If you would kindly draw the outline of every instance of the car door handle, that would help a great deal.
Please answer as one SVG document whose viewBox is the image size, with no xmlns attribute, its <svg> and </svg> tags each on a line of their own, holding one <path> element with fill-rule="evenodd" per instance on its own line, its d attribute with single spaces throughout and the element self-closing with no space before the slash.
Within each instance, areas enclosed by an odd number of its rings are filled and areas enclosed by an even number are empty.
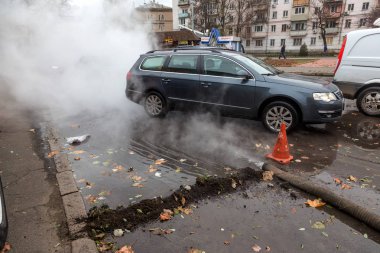
<svg viewBox="0 0 380 253">
<path fill-rule="evenodd" d="M 169 79 L 162 79 L 162 81 L 168 83 L 172 81 Z"/>
<path fill-rule="evenodd" d="M 202 87 L 207 88 L 213 84 L 209 83 L 201 82 Z"/>
</svg>

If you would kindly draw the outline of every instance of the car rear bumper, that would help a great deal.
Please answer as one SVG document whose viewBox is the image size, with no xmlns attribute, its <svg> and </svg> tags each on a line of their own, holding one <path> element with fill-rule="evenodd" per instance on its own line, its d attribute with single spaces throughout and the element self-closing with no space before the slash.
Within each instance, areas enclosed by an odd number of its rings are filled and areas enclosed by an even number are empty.
<svg viewBox="0 0 380 253">
<path fill-rule="evenodd" d="M 129 89 L 126 89 L 126 95 L 128 99 L 136 103 L 140 103 L 142 100 L 144 96 L 145 95 L 141 92 Z"/>
</svg>

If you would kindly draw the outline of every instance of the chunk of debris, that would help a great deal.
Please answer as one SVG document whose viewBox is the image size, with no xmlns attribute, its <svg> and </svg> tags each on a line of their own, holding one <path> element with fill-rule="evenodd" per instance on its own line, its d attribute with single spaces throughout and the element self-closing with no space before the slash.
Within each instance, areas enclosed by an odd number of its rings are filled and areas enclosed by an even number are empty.
<svg viewBox="0 0 380 253">
<path fill-rule="evenodd" d="M 71 145 L 78 145 L 82 143 L 87 140 L 90 136 L 91 135 L 81 135 L 83 136 L 70 137 L 66 138 L 67 143 Z"/>
</svg>

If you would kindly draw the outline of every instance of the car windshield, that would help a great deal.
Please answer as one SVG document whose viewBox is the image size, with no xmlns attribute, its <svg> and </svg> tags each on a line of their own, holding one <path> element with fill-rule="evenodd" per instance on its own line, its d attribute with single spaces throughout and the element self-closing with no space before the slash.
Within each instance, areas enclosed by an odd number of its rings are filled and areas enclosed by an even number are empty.
<svg viewBox="0 0 380 253">
<path fill-rule="evenodd" d="M 238 54 L 231 54 L 229 55 L 241 61 L 252 68 L 253 69 L 257 72 L 262 75 L 276 75 L 281 73 L 283 72 L 279 70 L 269 65 L 268 65 L 261 60 L 248 55 Z"/>
</svg>

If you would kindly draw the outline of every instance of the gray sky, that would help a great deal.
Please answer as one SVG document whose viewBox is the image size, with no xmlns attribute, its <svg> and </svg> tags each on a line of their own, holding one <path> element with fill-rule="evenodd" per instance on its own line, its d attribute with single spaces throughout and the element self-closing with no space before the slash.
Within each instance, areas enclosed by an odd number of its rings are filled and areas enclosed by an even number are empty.
<svg viewBox="0 0 380 253">
<path fill-rule="evenodd" d="M 157 0 L 155 1 L 161 4 L 163 4 L 167 6 L 172 7 L 172 0 Z M 136 4 L 136 6 L 140 5 L 144 3 L 144 0 L 134 0 Z M 146 3 L 150 2 L 150 0 L 145 0 Z"/>
</svg>

